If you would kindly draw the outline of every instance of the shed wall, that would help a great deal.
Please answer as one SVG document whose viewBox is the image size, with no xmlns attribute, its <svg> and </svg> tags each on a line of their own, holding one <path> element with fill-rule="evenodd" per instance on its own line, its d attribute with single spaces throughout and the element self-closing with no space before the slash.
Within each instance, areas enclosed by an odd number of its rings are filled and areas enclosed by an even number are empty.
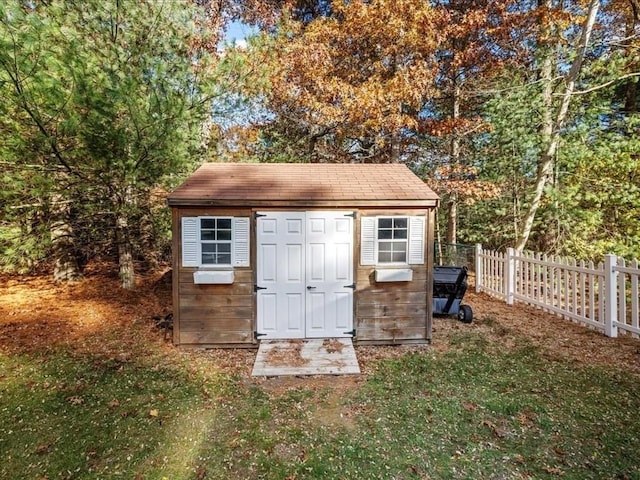
<svg viewBox="0 0 640 480">
<path fill-rule="evenodd" d="M 194 284 L 193 273 L 198 268 L 181 266 L 181 218 L 192 216 L 226 216 L 251 217 L 253 212 L 249 209 L 185 208 L 173 208 L 173 265 L 174 343 L 185 346 L 191 345 L 201 347 L 209 345 L 242 346 L 253 346 L 254 316 L 254 295 L 253 290 L 254 272 L 253 267 L 255 263 L 252 256 L 251 267 L 234 267 L 235 277 L 234 283 L 229 285 L 218 285 Z M 251 224 L 252 232 L 255 226 Z"/>
<path fill-rule="evenodd" d="M 256 250 L 254 210 L 247 208 L 173 207 L 172 211 L 173 229 L 173 266 L 174 344 L 185 346 L 257 346 L 253 333 L 256 327 L 256 298 L 253 288 L 255 281 Z M 371 344 L 421 343 L 431 339 L 431 322 L 433 255 L 434 209 L 411 210 L 378 208 L 357 210 L 355 226 L 355 241 L 354 264 L 356 283 L 354 302 L 354 326 L 356 330 L 356 343 Z M 193 281 L 193 273 L 198 268 L 181 266 L 181 217 L 208 216 L 238 216 L 251 218 L 251 267 L 234 267 L 235 281 L 229 285 L 196 285 Z M 409 282 L 375 282 L 375 266 L 360 266 L 360 217 L 381 215 L 425 215 L 425 265 L 412 265 L 413 279 Z"/>
<path fill-rule="evenodd" d="M 413 280 L 408 282 L 375 282 L 375 266 L 363 266 L 356 262 L 356 281 L 355 314 L 356 342 L 366 344 L 421 343 L 431 339 L 433 251 L 433 234 L 434 210 L 360 210 L 358 216 L 403 215 L 425 215 L 425 265 L 410 265 L 413 272 Z M 357 222 L 357 239 L 359 239 L 360 222 Z"/>
</svg>

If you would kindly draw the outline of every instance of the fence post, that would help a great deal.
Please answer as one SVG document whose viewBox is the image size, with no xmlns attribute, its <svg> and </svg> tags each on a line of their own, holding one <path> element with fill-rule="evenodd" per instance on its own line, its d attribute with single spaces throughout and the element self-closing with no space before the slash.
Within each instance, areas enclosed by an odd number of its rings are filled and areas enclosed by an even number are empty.
<svg viewBox="0 0 640 480">
<path fill-rule="evenodd" d="M 475 253 L 475 289 L 476 293 L 481 292 L 482 287 L 483 273 L 482 244 L 476 244 Z"/>
<path fill-rule="evenodd" d="M 615 268 L 617 265 L 617 256 L 612 254 L 605 255 L 604 270 L 604 312 L 605 334 L 609 337 L 618 337 L 617 318 L 617 308 L 618 304 L 617 291 L 617 281 L 618 273 Z"/>
<path fill-rule="evenodd" d="M 515 281 L 515 249 L 511 247 L 507 249 L 507 255 L 505 261 L 505 300 L 508 305 L 514 305 Z"/>
</svg>

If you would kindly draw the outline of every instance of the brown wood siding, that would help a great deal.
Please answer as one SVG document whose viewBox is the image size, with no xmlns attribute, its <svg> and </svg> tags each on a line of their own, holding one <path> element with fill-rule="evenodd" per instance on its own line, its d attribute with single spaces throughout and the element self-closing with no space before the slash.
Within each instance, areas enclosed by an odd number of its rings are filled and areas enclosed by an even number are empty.
<svg viewBox="0 0 640 480">
<path fill-rule="evenodd" d="M 436 211 L 435 209 L 430 209 L 427 215 L 427 221 L 425 234 L 426 236 L 426 254 L 425 258 L 427 270 L 426 268 L 427 277 L 426 279 L 427 303 L 427 340 L 430 342 L 432 338 L 433 312 L 433 280 L 435 249 L 435 233 Z"/>
<path fill-rule="evenodd" d="M 179 286 L 179 267 L 181 264 L 181 227 L 180 214 L 178 208 L 171 208 L 172 218 L 172 263 L 173 267 L 172 272 L 172 290 L 173 320 L 173 342 L 176 346 L 180 344 L 180 320 L 179 309 L 180 305 Z"/>
<path fill-rule="evenodd" d="M 174 344 L 186 347 L 257 346 L 253 336 L 256 326 L 256 306 L 253 286 L 255 279 L 256 251 L 256 224 L 253 214 L 256 209 L 242 208 L 219 208 L 211 207 L 181 207 L 172 209 L 173 233 L 173 260 Z M 433 209 L 373 208 L 357 210 L 357 220 L 354 224 L 354 267 L 356 283 L 354 302 L 354 326 L 356 330 L 356 342 L 366 344 L 421 343 L 431 339 L 431 290 L 433 266 L 433 239 L 435 214 Z M 235 280 L 232 285 L 197 285 L 193 283 L 194 267 L 181 267 L 181 217 L 208 216 L 251 216 L 251 267 L 234 268 Z M 425 265 L 410 265 L 414 278 L 409 282 L 375 282 L 375 266 L 360 266 L 360 217 L 365 216 L 381 216 L 386 215 L 425 215 Z M 297 208 L 283 209 L 291 212 Z"/>
<path fill-rule="evenodd" d="M 252 346 L 254 342 L 253 333 L 255 329 L 254 320 L 254 295 L 253 288 L 254 276 L 253 267 L 234 267 L 234 284 L 225 285 L 193 284 L 193 272 L 199 269 L 192 267 L 183 267 L 181 261 L 181 218 L 197 216 L 223 216 L 252 217 L 252 212 L 249 208 L 236 209 L 208 207 L 204 208 L 173 208 L 173 260 L 174 264 L 173 287 L 174 309 L 174 343 L 183 346 Z M 251 250 L 256 235 L 251 231 Z M 251 229 L 255 228 L 255 224 L 252 220 Z"/>
<path fill-rule="evenodd" d="M 427 303 L 426 279 L 427 273 L 427 265 L 411 265 L 414 277 L 411 282 L 375 282 L 374 276 L 375 268 L 358 266 L 358 278 L 365 277 L 357 282 L 356 309 L 356 317 L 355 326 L 358 340 L 366 341 L 397 342 L 407 339 L 422 339 L 427 340 L 427 320 L 430 313 Z"/>
<path fill-rule="evenodd" d="M 365 344 L 383 344 L 424 342 L 430 339 L 431 325 L 431 304 L 429 300 L 432 270 L 432 256 L 433 228 L 431 224 L 433 217 L 433 213 L 425 210 L 386 210 L 372 209 L 359 212 L 359 217 L 368 216 L 401 215 L 425 215 L 425 265 L 409 265 L 413 272 L 412 282 L 375 282 L 375 266 L 360 266 L 360 249 L 356 248 L 356 280 L 355 315 L 356 341 Z M 360 233 L 358 228 L 356 240 L 360 241 Z"/>
</svg>

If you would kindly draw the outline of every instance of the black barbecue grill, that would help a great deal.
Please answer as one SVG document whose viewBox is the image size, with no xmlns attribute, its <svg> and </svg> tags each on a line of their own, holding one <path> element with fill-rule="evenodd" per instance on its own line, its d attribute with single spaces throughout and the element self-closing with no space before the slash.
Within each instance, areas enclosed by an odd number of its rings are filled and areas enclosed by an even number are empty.
<svg viewBox="0 0 640 480">
<path fill-rule="evenodd" d="M 473 318 L 472 308 L 468 305 L 461 304 L 463 298 L 467 288 L 467 267 L 447 266 L 439 266 L 434 268 L 433 283 L 433 311 L 434 315 L 456 315 L 459 320 L 465 323 L 471 323 Z"/>
</svg>

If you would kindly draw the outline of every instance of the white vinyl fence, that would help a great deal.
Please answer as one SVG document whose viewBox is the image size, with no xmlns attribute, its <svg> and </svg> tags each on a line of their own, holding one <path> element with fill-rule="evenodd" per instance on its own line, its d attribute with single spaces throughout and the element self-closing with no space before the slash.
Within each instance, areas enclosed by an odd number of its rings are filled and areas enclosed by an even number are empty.
<svg viewBox="0 0 640 480">
<path fill-rule="evenodd" d="M 638 260 L 628 262 L 614 255 L 606 255 L 604 263 L 578 262 L 574 259 L 517 251 L 511 248 L 502 253 L 482 249 L 481 245 L 476 246 L 476 292 L 484 292 L 505 300 L 509 304 L 519 301 L 536 306 L 568 319 L 596 328 L 611 337 L 617 337 L 619 329 L 635 336 L 640 336 L 640 268 Z"/>
</svg>

